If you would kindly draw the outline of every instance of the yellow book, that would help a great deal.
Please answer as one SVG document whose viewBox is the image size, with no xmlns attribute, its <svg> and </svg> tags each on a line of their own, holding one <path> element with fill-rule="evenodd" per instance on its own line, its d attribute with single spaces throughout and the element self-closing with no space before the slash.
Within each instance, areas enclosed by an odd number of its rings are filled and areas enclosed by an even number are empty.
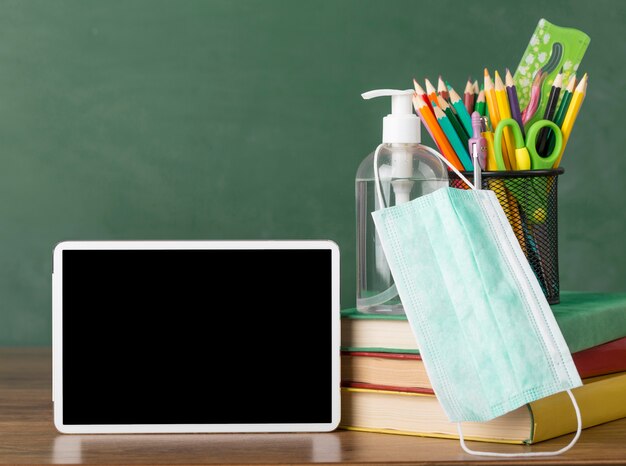
<svg viewBox="0 0 626 466">
<path fill-rule="evenodd" d="M 456 424 L 449 422 L 436 396 L 421 393 L 344 387 L 342 391 L 342 413 L 340 427 L 351 430 L 445 438 L 458 438 Z M 577 427 L 574 408 L 566 393 L 560 393 L 521 407 L 511 412 L 487 422 L 463 422 L 464 435 L 470 440 L 504 443 L 531 444 L 575 432 Z M 583 386 L 572 390 L 582 415 L 583 429 L 621 418 L 626 417 L 626 371 L 615 374 L 586 379 Z"/>
</svg>

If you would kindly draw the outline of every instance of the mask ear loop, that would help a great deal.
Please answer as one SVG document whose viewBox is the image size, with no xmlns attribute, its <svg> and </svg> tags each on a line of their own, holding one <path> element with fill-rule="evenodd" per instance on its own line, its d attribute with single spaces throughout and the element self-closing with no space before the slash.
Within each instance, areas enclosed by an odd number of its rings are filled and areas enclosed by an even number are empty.
<svg viewBox="0 0 626 466">
<path fill-rule="evenodd" d="M 374 158 L 373 162 L 374 166 L 374 172 L 376 191 L 377 197 L 381 208 L 387 207 L 382 193 L 381 182 L 379 173 L 378 160 L 380 151 L 383 147 L 384 143 L 378 145 L 374 153 Z M 468 186 L 473 190 L 477 189 L 465 176 L 461 174 L 459 170 L 455 167 L 444 157 L 436 151 L 430 151 L 439 158 L 443 162 L 463 180 L 466 184 Z"/>
<path fill-rule="evenodd" d="M 373 297 L 362 299 L 357 299 L 357 301 L 360 305 L 367 306 L 372 306 L 386 302 L 398 295 L 397 289 L 395 284 L 383 292 Z M 378 145 L 374 153 L 374 160 L 373 158 L 376 195 L 380 208 L 386 208 L 387 206 L 383 196 L 378 164 L 379 154 L 384 145 L 384 143 Z M 471 189 L 476 190 L 475 186 L 464 176 L 446 159 L 436 151 L 432 150 L 431 153 L 433 153 L 460 177 Z"/>
<path fill-rule="evenodd" d="M 457 423 L 457 428 L 462 449 L 469 454 L 478 456 L 501 457 L 530 457 L 555 456 L 563 453 L 571 449 L 576 443 L 581 435 L 582 425 L 582 421 L 579 407 L 570 389 L 565 392 L 567 392 L 573 404 L 577 421 L 577 430 L 575 436 L 569 444 L 559 450 L 550 452 L 511 453 L 505 453 L 481 451 L 473 450 L 467 447 L 462 430 L 461 423 Z M 374 155 L 374 173 L 377 197 L 381 208 L 387 207 L 382 194 L 381 184 L 378 167 L 378 160 L 380 151 L 384 144 L 379 144 L 376 149 Z M 453 171 L 473 190 L 477 190 L 476 186 L 469 181 L 465 176 L 444 157 L 435 151 L 431 151 Z M 475 157 L 475 164 L 477 162 Z"/>
<path fill-rule="evenodd" d="M 378 161 L 380 151 L 384 144 L 379 144 L 375 150 L 373 162 L 374 166 L 374 170 L 375 182 L 377 196 L 379 203 L 380 209 L 387 207 L 383 197 L 379 172 Z"/>
<path fill-rule="evenodd" d="M 571 442 L 566 446 L 557 451 L 545 452 L 515 453 L 505 453 L 491 452 L 471 450 L 466 446 L 462 432 L 461 423 L 457 423 L 457 428 L 459 435 L 461 447 L 466 453 L 479 456 L 502 457 L 528 457 L 551 456 L 555 456 L 563 453 L 571 449 L 578 440 L 580 436 L 582 427 L 582 423 L 580 411 L 577 403 L 571 391 L 568 388 L 567 392 L 573 404 L 575 410 L 577 421 L 577 430 L 575 435 Z"/>
</svg>

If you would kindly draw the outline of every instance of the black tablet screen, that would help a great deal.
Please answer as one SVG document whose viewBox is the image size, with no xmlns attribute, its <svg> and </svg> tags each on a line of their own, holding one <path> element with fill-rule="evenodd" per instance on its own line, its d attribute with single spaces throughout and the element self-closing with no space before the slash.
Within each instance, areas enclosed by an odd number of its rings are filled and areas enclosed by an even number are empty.
<svg viewBox="0 0 626 466">
<path fill-rule="evenodd" d="M 63 327 L 63 424 L 233 424 L 314 423 L 331 422 L 332 295 L 331 250 L 198 250 L 63 250 L 62 313 Z"/>
</svg>

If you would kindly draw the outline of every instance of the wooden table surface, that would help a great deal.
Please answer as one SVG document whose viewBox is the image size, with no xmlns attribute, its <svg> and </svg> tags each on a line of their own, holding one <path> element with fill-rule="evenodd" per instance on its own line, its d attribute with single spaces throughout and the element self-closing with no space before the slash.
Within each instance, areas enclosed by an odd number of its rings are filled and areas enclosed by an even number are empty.
<svg viewBox="0 0 626 466">
<path fill-rule="evenodd" d="M 572 464 L 626 464 L 626 418 L 584 430 L 578 443 L 568 452 L 560 456 L 529 460 L 476 457 L 465 454 L 456 440 L 434 439 L 395 435 L 340 431 L 312 434 L 186 434 L 122 435 L 64 435 L 57 432 L 53 424 L 51 394 L 51 352 L 49 348 L 0 348 L 0 464 L 47 464 L 52 463 L 75 464 L 89 463 L 106 464 L 298 464 L 319 463 L 352 464 L 463 464 L 468 462 L 498 464 L 544 464 L 549 463 Z M 528 447 L 469 442 L 470 448 L 489 449 L 496 451 L 540 451 L 555 450 L 567 444 L 572 439 L 569 435 Z"/>
</svg>

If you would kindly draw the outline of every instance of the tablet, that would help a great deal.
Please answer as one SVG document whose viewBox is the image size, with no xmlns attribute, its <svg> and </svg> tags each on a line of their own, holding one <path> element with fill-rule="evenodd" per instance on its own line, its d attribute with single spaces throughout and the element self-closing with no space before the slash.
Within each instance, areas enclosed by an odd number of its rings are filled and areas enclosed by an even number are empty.
<svg viewBox="0 0 626 466">
<path fill-rule="evenodd" d="M 55 427 L 64 433 L 266 432 L 321 432 L 336 429 L 340 417 L 339 330 L 339 251 L 336 243 L 326 241 L 74 241 L 57 244 L 53 257 L 53 394 Z"/>
</svg>

